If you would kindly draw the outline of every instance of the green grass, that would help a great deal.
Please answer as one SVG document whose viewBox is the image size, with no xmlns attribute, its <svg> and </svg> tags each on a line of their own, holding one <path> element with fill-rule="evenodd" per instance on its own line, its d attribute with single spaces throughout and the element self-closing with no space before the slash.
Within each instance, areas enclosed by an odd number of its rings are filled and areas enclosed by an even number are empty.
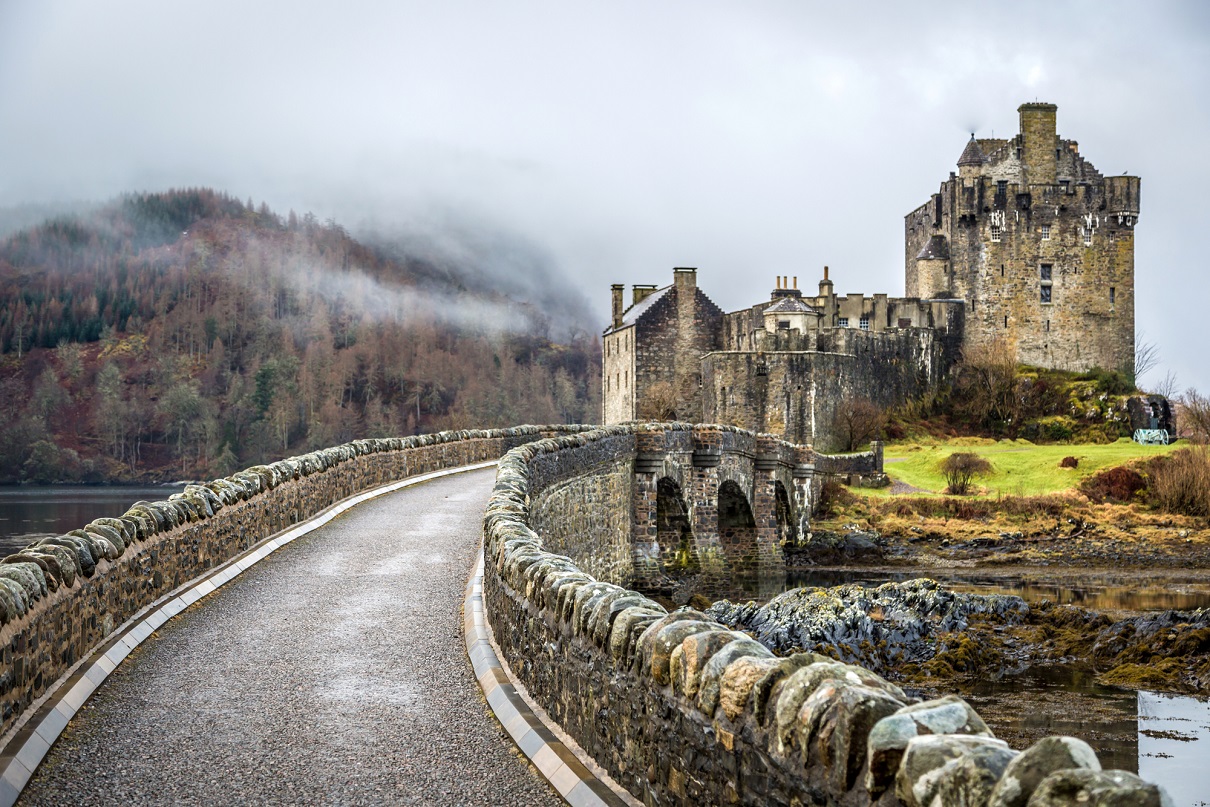
<svg viewBox="0 0 1210 807">
<path fill-rule="evenodd" d="M 975 486 L 982 489 L 981 495 L 993 497 L 1006 495 L 1029 496 L 1062 492 L 1074 488 L 1084 478 L 1104 468 L 1121 465 L 1138 458 L 1145 458 L 1172 451 L 1177 446 L 1143 446 L 1125 438 L 1109 444 L 1051 445 L 1036 445 L 1024 440 L 987 440 L 960 438 L 938 444 L 905 443 L 888 445 L 885 450 L 885 472 L 893 479 L 935 494 L 944 493 L 946 482 L 938 467 L 945 457 L 956 452 L 977 453 L 993 465 L 993 473 L 974 479 Z M 1060 468 L 1059 463 L 1065 456 L 1074 456 L 1080 461 L 1077 469 Z M 875 495 L 887 495 L 889 488 L 860 490 Z"/>
</svg>

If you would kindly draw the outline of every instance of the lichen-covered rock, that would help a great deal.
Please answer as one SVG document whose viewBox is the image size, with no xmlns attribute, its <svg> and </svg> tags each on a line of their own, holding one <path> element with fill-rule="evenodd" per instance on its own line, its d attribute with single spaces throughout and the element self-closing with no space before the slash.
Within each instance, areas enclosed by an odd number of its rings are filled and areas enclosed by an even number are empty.
<svg viewBox="0 0 1210 807">
<path fill-rule="evenodd" d="M 674 690 L 691 700 L 696 697 L 700 684 L 700 677 L 707 661 L 717 652 L 736 639 L 745 638 L 743 634 L 723 629 L 718 624 L 712 624 L 710 630 L 692 634 L 683 639 L 679 646 L 673 650 L 670 661 L 670 677 Z"/>
<path fill-rule="evenodd" d="M 7 578 L 21 585 L 26 592 L 28 602 L 32 603 L 44 597 L 48 592 L 46 581 L 40 566 L 30 562 L 24 562 L 20 560 L 10 563 L 6 561 L 0 563 L 0 577 Z"/>
<path fill-rule="evenodd" d="M 698 707 L 705 715 L 712 716 L 719 704 L 723 676 L 733 661 L 746 657 L 755 660 L 773 660 L 773 654 L 765 647 L 749 637 L 741 636 L 724 646 L 711 656 L 704 666 L 699 677 L 698 692 Z"/>
<path fill-rule="evenodd" d="M 909 699 L 902 690 L 869 670 L 851 665 L 829 660 L 812 664 L 798 669 L 786 680 L 778 696 L 775 711 L 779 748 L 784 754 L 798 725 L 798 712 L 802 705 L 820 685 L 827 681 L 839 681 L 851 684 L 860 684 L 884 691 L 903 704 Z"/>
<path fill-rule="evenodd" d="M 775 704 L 783 686 L 787 678 L 800 668 L 816 663 L 830 661 L 827 657 L 814 653 L 796 653 L 791 656 L 777 659 L 777 663 L 771 667 L 754 685 L 751 697 L 753 714 L 759 724 L 764 725 L 770 713 L 769 704 Z"/>
<path fill-rule="evenodd" d="M 1053 772 L 1041 781 L 1027 803 L 1029 807 L 1173 807 L 1173 803 L 1164 790 L 1156 785 L 1145 782 L 1135 774 L 1119 770 L 1098 771 L 1087 769 L 1071 769 Z"/>
<path fill-rule="evenodd" d="M 1007 744 L 996 738 L 972 735 L 922 735 L 910 740 L 901 761 L 895 782 L 895 796 L 907 807 L 932 807 L 936 786 L 944 768 L 947 764 L 980 748 L 989 747 L 1007 749 Z"/>
<path fill-rule="evenodd" d="M 823 766 L 825 779 L 835 793 L 843 793 L 850 789 L 865 767 L 868 733 L 878 721 L 900 709 L 905 704 L 886 690 L 849 681 L 830 679 L 821 683 L 802 705 L 797 718 L 796 735 L 805 760 Z"/>
<path fill-rule="evenodd" d="M 949 807 L 985 807 L 992 792 L 1007 767 L 1019 753 L 1008 748 L 989 746 L 982 746 L 950 761 L 936 771 L 932 779 L 931 790 L 926 794 L 930 805 L 939 804 Z"/>
<path fill-rule="evenodd" d="M 590 620 L 589 625 L 593 642 L 599 647 L 608 647 L 613 626 L 619 615 L 628 609 L 636 607 L 643 608 L 654 612 L 663 610 L 659 604 L 642 595 L 635 592 L 623 590 L 621 595 L 598 603 Z"/>
<path fill-rule="evenodd" d="M 1020 597 L 999 595 L 979 595 L 954 592 L 927 578 L 886 584 L 873 588 L 852 584 L 828 588 L 799 588 L 779 595 L 762 606 L 754 603 L 734 604 L 724 599 L 711 605 L 706 615 L 733 629 L 745 630 L 775 652 L 786 653 L 796 649 L 809 650 L 827 647 L 846 661 L 880 672 L 902 663 L 927 661 L 936 653 L 935 635 L 965 631 L 971 614 L 995 614 L 1010 623 L 1020 620 L 1029 610 Z"/>
<path fill-rule="evenodd" d="M 865 784 L 871 796 L 878 796 L 893 783 L 907 745 L 916 736 L 935 734 L 964 734 L 993 737 L 987 725 L 963 699 L 955 695 L 906 706 L 880 721 L 868 735 L 868 767 Z"/>
<path fill-rule="evenodd" d="M 771 655 L 763 657 L 753 656 L 739 657 L 728 664 L 719 681 L 719 704 L 728 720 L 736 721 L 753 703 L 753 694 L 760 683 L 768 678 L 781 668 L 785 660 Z"/>
<path fill-rule="evenodd" d="M 656 610 L 644 607 L 629 607 L 620 613 L 615 620 L 611 630 L 608 649 L 612 659 L 624 669 L 632 668 L 637 657 L 638 641 L 648 627 L 666 615 L 663 608 Z"/>
<path fill-rule="evenodd" d="M 95 564 L 90 549 L 85 547 L 83 542 L 68 536 L 58 536 L 60 537 L 42 539 L 35 545 L 43 547 L 56 547 L 66 550 L 70 555 L 73 567 L 84 577 L 91 577 L 95 570 Z"/>
<path fill-rule="evenodd" d="M 717 624 L 707 621 L 701 612 L 691 609 L 684 608 L 673 611 L 650 625 L 640 637 L 638 651 L 642 669 L 652 676 L 660 685 L 669 684 L 669 665 L 672 652 L 678 646 L 685 636 L 705 630 L 717 629 Z"/>
<path fill-rule="evenodd" d="M 1010 763 L 989 798 L 988 807 L 1025 807 L 1041 781 L 1055 771 L 1073 769 L 1102 770 L 1094 751 L 1086 742 L 1073 737 L 1053 736 L 1044 738 L 1023 752 Z"/>
<path fill-rule="evenodd" d="M 0 577 L 0 605 L 3 609 L 3 621 L 7 622 L 21 617 L 28 611 L 29 601 L 28 594 L 19 583 L 6 577 Z"/>
</svg>

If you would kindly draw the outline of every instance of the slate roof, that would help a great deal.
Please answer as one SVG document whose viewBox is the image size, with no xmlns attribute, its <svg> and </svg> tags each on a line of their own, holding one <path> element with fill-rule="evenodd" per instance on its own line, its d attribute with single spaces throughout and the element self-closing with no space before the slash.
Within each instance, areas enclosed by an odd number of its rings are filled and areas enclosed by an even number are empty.
<svg viewBox="0 0 1210 807">
<path fill-rule="evenodd" d="M 985 156 L 978 142 L 972 133 L 971 138 L 967 144 L 957 162 L 957 166 L 972 165 L 982 165 L 985 161 Z"/>
<path fill-rule="evenodd" d="M 621 327 L 623 328 L 634 324 L 656 303 L 665 296 L 673 287 L 671 284 L 653 292 L 640 302 L 632 306 L 624 312 Z"/>
<path fill-rule="evenodd" d="M 813 314 L 817 313 L 815 309 L 805 303 L 799 298 L 786 296 L 780 299 L 764 309 L 764 313 L 806 313 Z"/>
</svg>

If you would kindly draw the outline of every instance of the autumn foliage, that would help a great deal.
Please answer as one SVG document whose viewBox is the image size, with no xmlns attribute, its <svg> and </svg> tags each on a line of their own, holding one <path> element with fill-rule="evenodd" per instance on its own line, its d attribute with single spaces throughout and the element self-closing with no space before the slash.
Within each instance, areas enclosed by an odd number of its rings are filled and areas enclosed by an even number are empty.
<svg viewBox="0 0 1210 807">
<path fill-rule="evenodd" d="M 599 346 L 584 332 L 557 341 L 548 336 L 548 314 L 462 277 L 457 268 L 389 256 L 350 237 L 339 225 L 289 213 L 286 218 L 207 189 L 129 196 L 89 217 L 54 220 L 0 242 L 0 481 L 208 477 L 285 455 L 363 437 L 536 422 L 593 422 L 599 413 Z"/>
</svg>

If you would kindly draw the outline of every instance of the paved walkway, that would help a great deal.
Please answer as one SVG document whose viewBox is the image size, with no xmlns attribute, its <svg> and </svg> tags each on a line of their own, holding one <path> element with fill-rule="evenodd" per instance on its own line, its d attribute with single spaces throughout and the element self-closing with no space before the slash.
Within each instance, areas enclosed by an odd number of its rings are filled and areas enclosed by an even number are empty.
<svg viewBox="0 0 1210 807">
<path fill-rule="evenodd" d="M 24 791 L 20 804 L 291 804 L 558 805 L 563 801 L 518 754 L 488 710 L 465 655 L 459 609 L 478 545 L 481 517 L 496 471 L 488 469 L 431 481 L 368 501 L 275 553 L 164 626 L 116 669 L 59 739 Z"/>
</svg>

